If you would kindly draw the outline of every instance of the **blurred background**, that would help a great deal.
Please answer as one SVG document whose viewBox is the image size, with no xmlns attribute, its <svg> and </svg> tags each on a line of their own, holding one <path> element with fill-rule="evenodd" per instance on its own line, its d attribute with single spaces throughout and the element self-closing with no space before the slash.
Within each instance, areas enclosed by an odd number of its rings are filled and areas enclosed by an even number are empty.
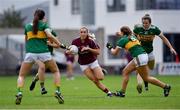
<svg viewBox="0 0 180 110">
<path fill-rule="evenodd" d="M 46 14 L 46 18 L 49 24 L 57 33 L 60 41 L 66 44 L 71 44 L 72 39 L 78 36 L 78 33 L 81 26 L 87 26 L 90 30 L 90 32 L 95 33 L 97 41 L 101 48 L 101 53 L 98 58 L 100 63 L 102 67 L 106 68 L 110 74 L 120 74 L 122 69 L 127 63 L 127 56 L 123 52 L 117 56 L 112 56 L 108 51 L 105 46 L 107 42 L 111 42 L 115 44 L 117 40 L 115 34 L 121 26 L 126 25 L 133 29 L 135 24 L 141 24 L 141 19 L 146 13 L 150 14 L 152 20 L 152 24 L 157 25 L 169 40 L 178 53 L 180 54 L 180 14 L 180 0 L 0 0 L 0 75 L 17 75 L 20 65 L 23 60 L 25 53 L 24 48 L 25 44 L 24 39 L 24 31 L 23 26 L 27 23 L 32 22 L 33 16 L 34 11 L 38 8 L 45 10 Z M 164 44 L 160 38 L 156 37 L 153 44 L 154 46 L 154 51 L 156 62 L 156 67 L 152 73 L 152 74 L 173 75 L 180 75 L 180 66 L 178 58 L 170 53 L 169 48 Z M 66 69 L 66 63 L 63 50 L 59 49 L 55 51 L 55 58 L 57 62 L 59 67 L 62 71 Z M 78 64 L 75 67 L 76 72 L 80 72 Z"/>
</svg>

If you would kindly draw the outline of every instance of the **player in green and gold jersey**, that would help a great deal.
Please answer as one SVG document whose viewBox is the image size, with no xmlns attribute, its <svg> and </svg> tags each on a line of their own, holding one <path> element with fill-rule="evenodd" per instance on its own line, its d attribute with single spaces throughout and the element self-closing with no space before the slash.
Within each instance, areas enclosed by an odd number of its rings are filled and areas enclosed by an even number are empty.
<svg viewBox="0 0 180 110">
<path fill-rule="evenodd" d="M 160 29 L 156 26 L 151 24 L 151 18 L 149 14 L 146 14 L 146 15 L 142 17 L 142 24 L 139 24 L 134 26 L 134 30 L 133 31 L 136 36 L 137 36 L 140 41 L 142 46 L 148 55 L 148 65 L 149 69 L 153 70 L 154 68 L 155 62 L 155 58 L 153 54 L 153 41 L 155 37 L 155 36 L 159 36 L 162 40 L 169 48 L 172 54 L 176 55 L 177 54 L 175 50 L 172 46 L 168 40 L 163 34 Z M 138 78 L 138 84 L 137 89 L 140 94 L 142 91 L 142 79 L 138 74 L 137 80 Z M 145 90 L 148 90 L 148 84 L 149 83 L 145 82 Z"/>
<path fill-rule="evenodd" d="M 155 78 L 150 76 L 149 74 L 149 70 L 147 65 L 148 61 L 148 56 L 144 49 L 140 44 L 139 40 L 134 36 L 132 34 L 131 30 L 126 26 L 122 26 L 120 30 L 121 32 L 120 37 L 121 37 L 117 42 L 117 44 L 115 48 L 112 48 L 112 45 L 109 43 L 106 45 L 109 50 L 110 48 L 110 50 L 113 55 L 117 55 L 122 48 L 123 50 L 123 48 L 129 51 L 133 58 L 127 65 L 123 70 L 122 73 L 123 76 L 122 87 L 120 91 L 117 91 L 117 93 L 115 93 L 115 95 L 121 97 L 125 97 L 125 93 L 129 79 L 129 74 L 134 71 L 136 70 L 140 75 L 143 79 L 143 80 L 148 82 L 152 84 L 160 87 L 164 89 L 164 95 L 166 98 L 169 94 L 171 87 L 170 85 L 166 84 Z"/>
<path fill-rule="evenodd" d="M 25 30 L 26 48 L 26 54 L 23 62 L 21 66 L 17 82 L 17 86 L 18 92 L 16 96 L 16 100 L 15 102 L 18 106 L 21 102 L 22 98 L 22 89 L 24 85 L 24 80 L 25 76 L 29 71 L 34 63 L 39 60 L 45 64 L 47 68 L 49 68 L 53 74 L 54 76 L 54 82 L 56 89 L 55 93 L 55 97 L 57 98 L 59 103 L 64 103 L 64 101 L 60 91 L 60 73 L 56 63 L 55 62 L 52 58 L 52 57 L 48 48 L 47 41 L 49 39 L 53 41 L 55 43 L 60 46 L 60 42 L 51 34 L 51 30 L 48 25 L 48 24 L 43 22 L 42 20 L 44 19 L 45 13 L 43 10 L 39 9 L 37 9 L 34 14 L 34 16 L 33 23 L 28 23 L 30 24 L 25 25 Z M 40 80 L 42 80 L 41 78 Z"/>
</svg>

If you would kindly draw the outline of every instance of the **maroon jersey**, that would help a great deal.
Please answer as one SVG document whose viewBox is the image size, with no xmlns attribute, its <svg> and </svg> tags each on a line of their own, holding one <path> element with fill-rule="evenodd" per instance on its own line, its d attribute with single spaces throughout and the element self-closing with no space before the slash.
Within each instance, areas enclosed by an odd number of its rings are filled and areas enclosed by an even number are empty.
<svg viewBox="0 0 180 110">
<path fill-rule="evenodd" d="M 65 53 L 67 63 L 69 61 L 73 63 L 75 59 L 74 55 Z"/>
<path fill-rule="evenodd" d="M 100 47 L 97 47 L 97 43 L 96 45 L 95 42 L 87 37 L 83 43 L 80 38 L 77 38 L 72 41 L 72 45 L 76 45 L 77 46 L 79 50 L 78 55 L 79 55 L 78 59 L 78 63 L 81 65 L 84 65 L 89 64 L 93 62 L 97 59 L 97 55 L 94 55 L 92 52 L 88 51 L 83 51 L 82 53 L 81 49 L 84 47 L 89 47 L 93 49 L 96 49 Z"/>
</svg>

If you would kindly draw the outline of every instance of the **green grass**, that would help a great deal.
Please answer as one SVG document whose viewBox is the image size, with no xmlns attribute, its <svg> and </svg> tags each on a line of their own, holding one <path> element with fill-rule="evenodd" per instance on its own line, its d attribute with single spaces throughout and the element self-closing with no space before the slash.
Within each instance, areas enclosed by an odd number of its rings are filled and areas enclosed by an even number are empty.
<svg viewBox="0 0 180 110">
<path fill-rule="evenodd" d="M 64 109 L 78 109 L 82 108 L 87 109 L 87 108 L 94 109 L 115 109 L 119 108 L 124 109 L 174 109 L 180 109 L 180 83 L 179 76 L 156 76 L 161 80 L 168 83 L 172 85 L 172 90 L 169 97 L 163 97 L 163 90 L 160 88 L 149 84 L 149 91 L 144 91 L 143 88 L 143 93 L 139 95 L 136 90 L 136 81 L 135 76 L 131 76 L 127 90 L 125 98 L 114 97 L 110 98 L 106 97 L 106 95 L 101 91 L 91 82 L 87 78 L 83 76 L 76 76 L 75 80 L 71 81 L 66 80 L 66 78 L 62 77 L 62 84 L 61 90 L 65 100 L 65 104 L 59 104 L 53 96 L 54 90 L 55 88 L 53 84 L 52 75 L 47 75 L 45 84 L 48 91 L 48 95 L 40 95 L 40 89 L 39 82 L 34 91 L 30 92 L 29 87 L 32 77 L 32 76 L 26 77 L 26 81 L 25 86 L 23 90 L 23 97 L 21 105 L 15 105 L 15 95 L 17 92 L 16 87 L 16 83 L 17 77 L 0 77 L 0 109 L 17 109 L 21 108 L 28 109 L 28 108 L 35 109 L 48 109 L 52 108 L 57 109 L 63 108 Z M 122 78 L 121 76 L 106 76 L 103 83 L 113 91 L 119 90 L 121 86 L 121 82 Z"/>
</svg>

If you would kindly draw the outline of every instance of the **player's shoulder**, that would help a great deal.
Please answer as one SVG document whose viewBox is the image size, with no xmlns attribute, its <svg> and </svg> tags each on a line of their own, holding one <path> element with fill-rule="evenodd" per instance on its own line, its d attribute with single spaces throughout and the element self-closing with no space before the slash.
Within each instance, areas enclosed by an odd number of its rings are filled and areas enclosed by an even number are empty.
<svg viewBox="0 0 180 110">
<path fill-rule="evenodd" d="M 135 23 L 134 28 L 143 28 L 143 25 L 141 24 L 136 24 Z"/>
<path fill-rule="evenodd" d="M 153 29 L 159 29 L 157 26 L 153 25 L 151 25 L 150 28 Z"/>
<path fill-rule="evenodd" d="M 32 26 L 34 24 L 32 22 L 30 23 L 25 24 L 25 27 Z"/>
<path fill-rule="evenodd" d="M 80 40 L 80 37 L 77 37 L 73 39 L 73 41 L 77 41 Z"/>
<path fill-rule="evenodd" d="M 77 37 L 73 39 L 72 41 L 73 45 L 75 43 L 79 43 L 80 41 L 80 37 Z"/>
<path fill-rule="evenodd" d="M 24 25 L 24 28 L 27 29 L 31 29 L 33 25 L 32 23 L 28 23 Z"/>
</svg>

